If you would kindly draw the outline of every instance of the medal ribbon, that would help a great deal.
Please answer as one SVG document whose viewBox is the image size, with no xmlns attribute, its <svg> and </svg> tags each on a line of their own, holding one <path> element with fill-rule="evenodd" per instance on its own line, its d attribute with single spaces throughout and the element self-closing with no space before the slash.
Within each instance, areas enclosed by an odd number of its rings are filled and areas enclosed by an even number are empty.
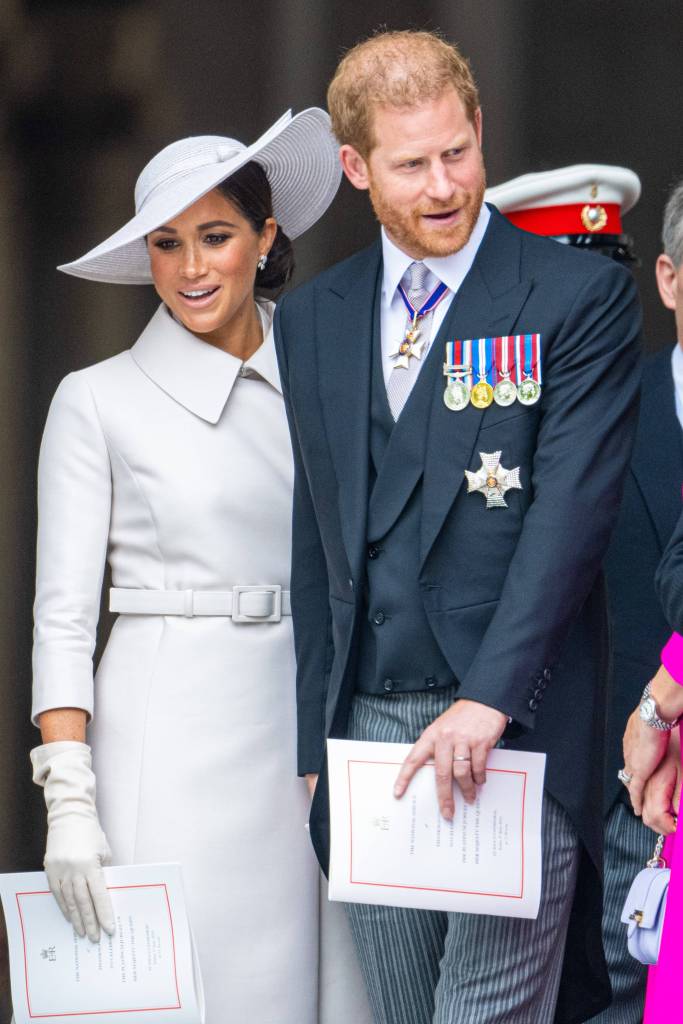
<svg viewBox="0 0 683 1024">
<path fill-rule="evenodd" d="M 500 380 L 508 379 L 514 369 L 514 336 L 503 336 L 494 339 L 495 357 L 495 381 L 496 385 Z"/>
<path fill-rule="evenodd" d="M 516 376 L 518 385 L 526 378 L 533 378 L 540 386 L 542 383 L 541 358 L 541 335 L 537 334 L 515 335 Z"/>
<path fill-rule="evenodd" d="M 415 322 L 434 309 L 445 296 L 449 290 L 446 284 L 440 282 L 424 303 L 419 310 L 414 307 L 400 282 L 398 286 L 398 290 L 410 316 Z"/>
<path fill-rule="evenodd" d="M 465 340 L 455 340 L 447 342 L 445 347 L 446 353 L 446 366 L 465 366 L 470 370 L 469 374 L 462 371 L 447 374 L 449 381 L 454 381 L 461 378 L 470 388 L 472 383 L 472 341 L 469 339 Z"/>
<path fill-rule="evenodd" d="M 533 370 L 536 381 L 540 386 L 542 383 L 542 369 L 541 346 L 541 334 L 532 334 L 530 336 L 533 355 Z"/>
<path fill-rule="evenodd" d="M 476 351 L 476 359 L 474 368 L 480 381 L 488 383 L 488 378 L 492 369 L 492 365 L 486 366 L 489 352 L 492 346 L 493 339 L 489 338 L 481 338 L 477 340 Z"/>
</svg>

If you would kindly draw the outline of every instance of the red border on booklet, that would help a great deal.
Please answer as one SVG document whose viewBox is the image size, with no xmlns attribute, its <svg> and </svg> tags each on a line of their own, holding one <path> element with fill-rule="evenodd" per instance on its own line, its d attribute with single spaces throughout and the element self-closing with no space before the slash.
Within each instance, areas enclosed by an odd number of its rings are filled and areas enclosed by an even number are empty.
<svg viewBox="0 0 683 1024">
<path fill-rule="evenodd" d="M 349 866 L 349 885 L 365 885 L 375 887 L 414 890 L 419 891 L 442 892 L 467 895 L 500 897 L 515 900 L 520 900 L 524 898 L 525 867 L 524 827 L 525 817 L 527 778 L 527 771 L 487 768 L 487 772 L 496 772 L 500 774 L 511 774 L 523 776 L 522 810 L 521 889 L 519 894 L 487 892 L 437 887 L 410 885 L 399 883 L 362 881 L 353 878 L 353 844 L 352 801 L 350 770 L 351 764 L 394 764 L 399 767 L 403 762 L 347 760 L 347 774 L 349 790 L 350 859 Z"/>
<path fill-rule="evenodd" d="M 27 1007 L 31 1019 L 44 1019 L 64 1017 L 89 1016 L 103 1015 L 108 1013 L 115 1014 L 158 1012 L 167 1010 L 182 1009 L 178 981 L 174 927 L 167 887 L 165 883 L 147 883 L 149 884 L 118 886 L 108 886 L 108 890 L 155 888 L 163 888 L 169 915 L 173 955 L 173 970 L 177 1000 L 176 1005 L 125 1009 L 80 1011 L 56 1013 L 44 1013 L 36 1014 L 32 1012 L 29 992 L 28 969 L 24 924 L 21 908 L 20 897 L 27 896 L 47 895 L 53 898 L 50 890 L 45 891 L 19 892 L 15 894 L 22 933 Z"/>
</svg>

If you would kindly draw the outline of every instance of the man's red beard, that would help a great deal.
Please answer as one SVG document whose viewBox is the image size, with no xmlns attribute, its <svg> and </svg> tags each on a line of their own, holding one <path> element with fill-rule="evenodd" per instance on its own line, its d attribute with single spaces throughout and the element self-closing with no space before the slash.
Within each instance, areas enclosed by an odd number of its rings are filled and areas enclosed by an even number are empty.
<svg viewBox="0 0 683 1024">
<path fill-rule="evenodd" d="M 476 223 L 483 202 L 486 185 L 484 174 L 476 192 L 460 192 L 446 204 L 432 203 L 428 208 L 412 210 L 407 213 L 393 206 L 385 200 L 371 178 L 369 188 L 369 196 L 376 216 L 394 242 L 405 252 L 417 259 L 423 259 L 430 256 L 439 257 L 450 255 L 462 249 L 469 239 Z M 448 229 L 436 226 L 431 230 L 424 214 L 449 213 L 456 209 L 462 212 L 458 222 Z"/>
</svg>

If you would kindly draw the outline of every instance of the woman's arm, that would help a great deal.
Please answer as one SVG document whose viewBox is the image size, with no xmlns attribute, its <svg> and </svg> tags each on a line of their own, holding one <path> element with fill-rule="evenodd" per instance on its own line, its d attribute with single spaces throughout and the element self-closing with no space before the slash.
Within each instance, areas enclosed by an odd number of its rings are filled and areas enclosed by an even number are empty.
<svg viewBox="0 0 683 1024">
<path fill-rule="evenodd" d="M 661 652 L 661 658 L 662 664 L 674 681 L 679 684 L 683 684 L 683 637 L 680 633 L 674 632 Z"/>
<path fill-rule="evenodd" d="M 676 677 L 679 673 L 674 663 L 666 658 L 666 646 L 662 652 L 663 663 L 651 681 L 650 694 L 654 699 L 658 709 L 659 717 L 670 722 L 675 720 L 683 715 L 683 687 Z M 681 670 L 681 680 L 683 680 L 683 672 Z M 683 664 L 679 668 L 683 670 Z"/>
<path fill-rule="evenodd" d="M 93 710 L 93 658 L 111 515 L 111 467 L 108 449 L 91 389 L 84 373 L 74 373 L 62 380 L 51 405 L 43 435 L 38 472 L 38 523 L 33 660 L 33 721 L 37 724 L 40 714 L 51 709 L 80 708 L 90 716 Z"/>
<path fill-rule="evenodd" d="M 39 723 L 43 744 L 62 741 L 68 741 L 85 742 L 86 728 L 86 711 L 76 708 L 57 708 L 42 713 L 39 717 Z"/>
<path fill-rule="evenodd" d="M 675 632 L 662 651 L 662 665 L 650 683 L 650 695 L 655 701 L 658 716 L 666 722 L 676 722 L 683 714 L 683 605 L 683 517 L 682 513 L 656 573 L 655 586 L 666 616 Z M 666 754 L 671 732 L 656 729 L 643 721 L 637 708 L 629 719 L 624 737 L 624 768 L 632 778 L 628 785 L 631 801 L 636 814 L 642 813 L 644 788 Z"/>
<path fill-rule="evenodd" d="M 85 742 L 86 722 L 93 709 L 93 657 L 111 513 L 111 468 L 106 440 L 86 374 L 76 373 L 63 380 L 52 402 L 41 445 L 38 478 L 38 530 L 33 669 L 33 721 L 40 725 L 43 743 L 31 751 L 34 782 L 43 788 L 47 811 L 48 833 L 44 863 L 49 885 L 61 909 L 77 932 L 98 940 L 101 926 L 111 933 L 115 921 L 101 866 L 111 859 L 107 842 L 99 822 L 95 800 L 96 785 L 90 749 Z"/>
<path fill-rule="evenodd" d="M 658 729 L 644 722 L 637 707 L 628 720 L 623 743 L 625 771 L 632 777 L 628 784 L 629 794 L 634 811 L 638 816 L 642 813 L 644 788 L 666 754 L 671 732 Z M 666 722 L 675 722 L 683 713 L 683 686 L 679 685 L 666 668 L 662 665 L 650 683 L 650 694 L 655 700 L 658 716 Z"/>
</svg>

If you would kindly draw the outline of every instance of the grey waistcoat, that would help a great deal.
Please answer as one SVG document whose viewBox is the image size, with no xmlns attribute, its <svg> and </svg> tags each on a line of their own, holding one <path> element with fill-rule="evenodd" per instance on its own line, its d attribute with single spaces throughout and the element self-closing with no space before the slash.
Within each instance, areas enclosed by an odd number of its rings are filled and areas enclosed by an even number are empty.
<svg viewBox="0 0 683 1024">
<path fill-rule="evenodd" d="M 433 344 L 398 421 L 394 423 L 389 406 L 383 376 L 379 333 L 376 329 L 373 343 L 370 438 L 370 490 L 368 518 L 367 580 L 357 676 L 357 690 L 367 693 L 381 694 L 448 687 L 457 682 L 434 637 L 425 614 L 418 585 L 420 524 L 422 505 L 422 476 L 389 529 L 380 524 L 389 495 L 400 490 L 405 463 L 401 456 L 402 439 L 412 432 L 426 439 L 435 378 L 441 374 L 440 344 Z"/>
</svg>

